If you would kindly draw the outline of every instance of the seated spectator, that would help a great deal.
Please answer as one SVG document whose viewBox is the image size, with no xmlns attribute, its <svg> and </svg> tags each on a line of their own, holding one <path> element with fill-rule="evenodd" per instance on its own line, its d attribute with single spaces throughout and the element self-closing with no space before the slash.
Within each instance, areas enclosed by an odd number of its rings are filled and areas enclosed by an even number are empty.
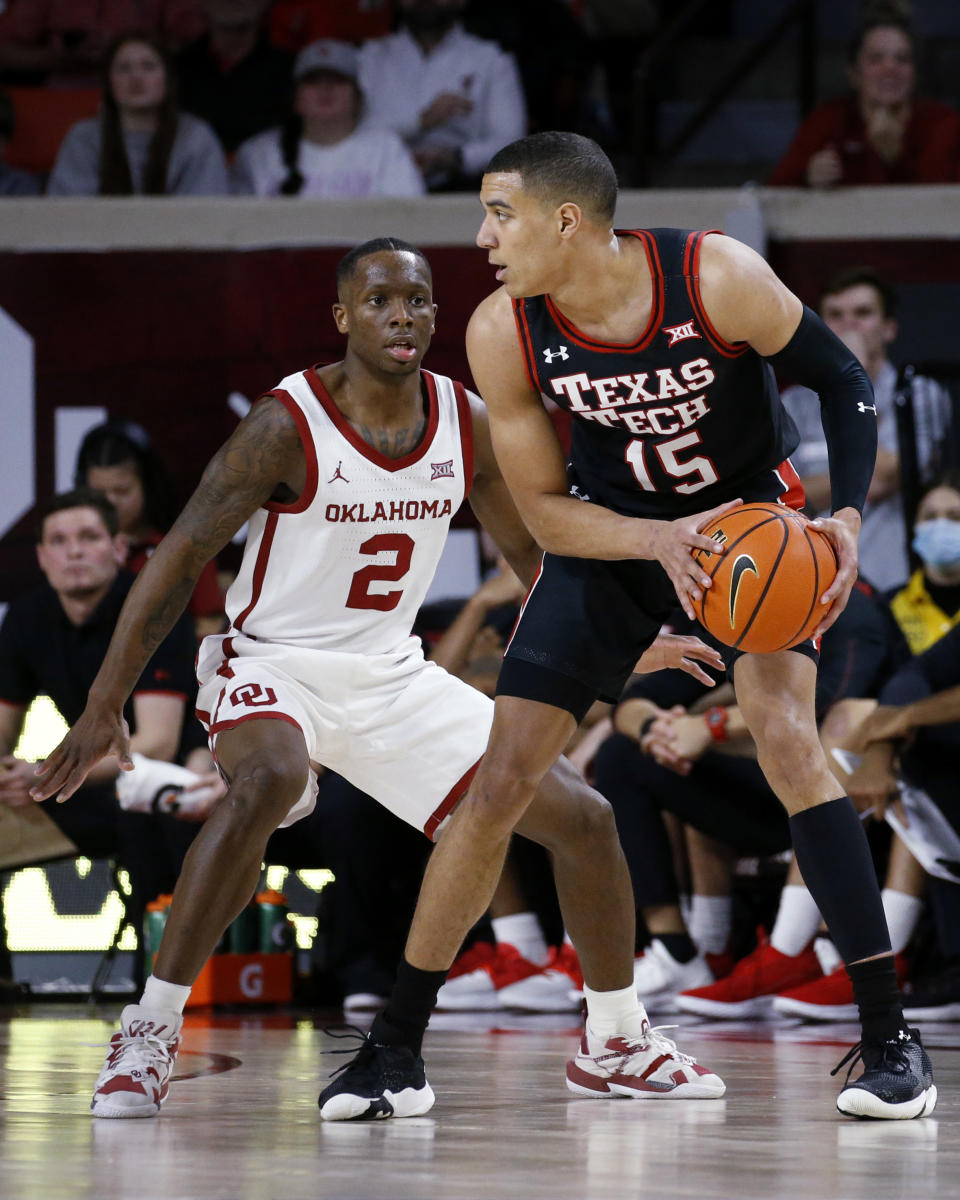
<svg viewBox="0 0 960 1200">
<path fill-rule="evenodd" d="M 615 711 L 616 734 L 599 749 L 594 766 L 595 786 L 612 803 L 634 886 L 639 929 L 660 945 L 637 959 L 635 978 L 640 996 L 655 1011 L 671 1011 L 676 1004 L 678 992 L 710 983 L 728 946 L 732 918 L 730 899 L 695 906 L 689 930 L 681 914 L 670 840 L 661 814 L 670 812 L 712 840 L 733 848 L 737 855 L 768 855 L 781 852 L 791 845 L 787 817 L 752 755 L 752 742 L 738 708 L 727 700 L 700 711 L 695 702 L 710 694 L 708 688 L 674 672 L 656 674 L 635 683 Z M 843 697 L 875 694 L 888 668 L 889 635 L 884 612 L 868 587 L 854 589 L 846 610 L 824 636 L 816 699 L 819 720 Z M 790 986 L 804 979 L 784 973 L 779 986 Z M 811 954 L 800 968 L 820 974 Z"/>
<path fill-rule="evenodd" d="M 915 96 L 915 41 L 909 25 L 894 18 L 877 17 L 864 25 L 851 47 L 849 73 L 853 95 L 818 106 L 804 121 L 770 179 L 770 185 L 828 187 L 838 185 L 935 183 L 956 181 L 960 167 L 960 114 L 947 103 Z"/>
<path fill-rule="evenodd" d="M 929 649 L 905 663 L 883 687 L 876 710 L 865 720 L 850 745 L 863 756 L 847 785 L 856 804 L 883 814 L 897 796 L 900 781 L 921 794 L 920 799 L 943 820 L 938 831 L 936 821 L 925 819 L 919 833 L 938 872 L 927 880 L 942 962 L 927 979 L 917 979 L 903 1007 L 912 1020 L 960 1019 L 960 859 L 956 847 L 960 824 L 960 807 L 956 783 L 960 748 L 960 629 L 954 627 Z"/>
<path fill-rule="evenodd" d="M 912 654 L 922 653 L 960 622 L 960 475 L 953 471 L 940 476 L 920 499 L 913 528 L 912 549 L 920 561 L 906 585 L 890 598 L 891 613 Z"/>
<path fill-rule="evenodd" d="M 897 333 L 895 290 L 869 267 L 858 267 L 841 272 L 829 281 L 820 296 L 819 311 L 827 325 L 840 337 L 860 360 L 874 387 L 879 441 L 877 463 L 864 511 L 859 543 L 860 572 L 881 592 L 903 583 L 909 574 L 904 499 L 911 507 L 918 496 L 903 496 L 907 467 L 916 474 L 915 486 L 926 486 L 942 465 L 951 419 L 951 398 L 945 389 L 933 379 L 915 374 L 911 367 L 896 368 L 887 353 Z M 820 408 L 814 393 L 803 387 L 789 387 L 783 394 L 784 404 L 800 430 L 801 443 L 791 457 L 806 492 L 809 511 L 828 511 L 830 498 L 826 443 L 821 424 Z M 911 410 L 914 432 L 912 440 L 898 422 L 898 397 L 901 411 Z"/>
<path fill-rule="evenodd" d="M 34 804 L 27 791 L 34 782 L 34 764 L 13 757 L 28 707 L 39 694 L 49 696 L 68 723 L 81 713 L 134 577 L 119 569 L 125 552 L 115 509 L 100 492 L 82 489 L 56 496 L 39 510 L 37 557 L 46 582 L 39 590 L 11 602 L 0 631 L 0 803 L 13 808 Z M 160 789 L 156 768 L 177 774 L 176 784 L 204 794 L 203 805 L 189 804 L 191 818 L 200 818 L 225 791 L 214 771 L 198 722 L 184 719 L 197 689 L 192 671 L 196 645 L 189 619 L 181 619 L 153 654 L 125 709 L 138 768 L 125 779 L 128 812 L 118 804 L 117 785 L 120 769 L 116 758 L 106 758 L 92 770 L 83 788 L 66 803 L 45 802 L 41 808 L 83 855 L 117 858 L 130 874 L 135 914 L 158 893 L 170 890 L 192 832 L 169 814 L 149 810 Z M 184 761 L 195 777 L 187 781 L 171 764 Z"/>
<path fill-rule="evenodd" d="M 7 78 L 16 77 L 18 81 L 76 87 L 94 85 L 101 76 L 109 47 L 114 40 L 134 29 L 154 36 L 170 49 L 202 34 L 203 22 L 198 0 L 106 0 L 92 4 L 85 0 L 9 0 L 0 22 L 0 69 Z"/>
<path fill-rule="evenodd" d="M 372 128 L 362 123 L 364 99 L 357 81 L 358 50 L 344 42 L 317 41 L 300 52 L 294 68 L 295 89 L 293 111 L 283 127 L 257 135 L 241 145 L 234 164 L 234 191 L 262 196 L 301 195 L 333 199 L 372 196 L 418 196 L 425 190 L 419 171 L 399 136 L 388 130 Z"/>
<path fill-rule="evenodd" d="M 150 38 L 132 34 L 117 42 L 109 53 L 101 116 L 77 122 L 69 131 L 58 154 L 48 185 L 48 194 L 58 196 L 105 195 L 220 195 L 229 190 L 223 153 L 211 128 L 202 121 L 178 110 L 175 81 L 161 47 Z"/>
<path fill-rule="evenodd" d="M 408 144 L 430 191 L 471 187 L 495 152 L 526 132 L 526 109 L 518 71 L 513 58 L 494 43 L 466 34 L 459 19 L 467 0 L 397 0 L 401 28 L 394 34 L 367 42 L 361 49 L 360 84 L 368 103 L 370 123 L 396 131 Z"/>
<path fill-rule="evenodd" d="M 291 83 L 292 55 L 272 45 L 264 22 L 269 0 L 201 0 L 208 32 L 184 49 L 178 60 L 182 107 L 211 125 L 228 154 L 232 155 L 244 141 L 256 134 L 281 125 L 288 114 Z"/>
<path fill-rule="evenodd" d="M 275 0 L 269 9 L 271 41 L 279 47 L 296 52 L 313 42 L 322 39 L 333 39 L 357 43 L 369 38 L 386 35 L 391 29 L 392 0 L 338 0 L 334 3 L 312 0 Z"/>
<path fill-rule="evenodd" d="M 30 172 L 9 166 L 3 160 L 6 148 L 13 136 L 15 125 L 15 114 L 13 104 L 8 93 L 0 86 L 0 196 L 21 196 L 38 194 L 42 190 L 38 179 Z"/>
<path fill-rule="evenodd" d="M 75 471 L 75 486 L 92 488 L 105 494 L 117 511 L 119 528 L 125 539 L 126 553 L 123 565 L 129 572 L 138 573 L 175 519 L 177 507 L 168 475 L 145 430 L 133 422 L 109 421 L 90 430 L 81 443 Z M 224 597 L 217 580 L 215 561 L 211 560 L 202 571 L 190 600 L 189 610 L 195 621 L 198 636 L 220 632 L 225 624 Z"/>
</svg>

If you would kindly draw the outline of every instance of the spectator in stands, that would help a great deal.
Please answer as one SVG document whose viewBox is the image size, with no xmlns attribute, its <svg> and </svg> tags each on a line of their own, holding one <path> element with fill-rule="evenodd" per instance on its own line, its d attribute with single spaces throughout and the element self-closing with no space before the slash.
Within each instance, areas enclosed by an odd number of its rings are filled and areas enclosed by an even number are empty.
<svg viewBox="0 0 960 1200">
<path fill-rule="evenodd" d="M 819 302 L 819 312 L 829 327 L 845 342 L 862 363 L 874 387 L 879 441 L 877 463 L 864 511 L 859 543 L 860 571 L 876 588 L 885 591 L 904 582 L 909 574 L 904 500 L 911 511 L 917 494 L 904 494 L 904 484 L 918 488 L 927 485 L 943 463 L 951 422 L 951 397 L 937 381 L 914 373 L 912 367 L 896 368 L 887 352 L 897 333 L 895 290 L 869 267 L 856 267 L 842 272 L 826 283 Z M 792 459 L 806 490 L 808 508 L 818 513 L 830 507 L 827 453 L 815 394 L 803 387 L 789 387 L 782 400 L 800 430 L 801 442 Z M 912 414 L 913 436 L 909 435 L 908 424 L 898 421 L 898 411 Z"/>
<path fill-rule="evenodd" d="M 293 111 L 282 128 L 256 135 L 241 145 L 234 164 L 234 191 L 264 196 L 301 195 L 332 199 L 371 196 L 415 196 L 425 192 L 422 178 L 407 148 L 394 132 L 362 125 L 364 98 L 357 81 L 358 51 L 347 43 L 327 40 L 313 43 L 300 52 L 294 68 L 295 89 Z"/>
<path fill-rule="evenodd" d="M 0 16 L 0 69 L 8 79 L 59 86 L 91 86 L 99 82 L 111 42 L 133 30 L 151 34 L 172 49 L 201 34 L 204 25 L 198 0 L 105 0 L 92 4 L 83 0 L 9 0 L 6 12 Z"/>
<path fill-rule="evenodd" d="M 279 47 L 296 52 L 313 42 L 322 39 L 336 39 L 358 44 L 368 38 L 385 36 L 391 30 L 392 0 L 336 0 L 336 3 L 313 0 L 275 0 L 269 10 L 271 40 Z"/>
<path fill-rule="evenodd" d="M 124 535 L 126 551 L 123 567 L 134 574 L 138 573 L 175 519 L 178 508 L 167 472 L 146 431 L 134 422 L 112 420 L 91 429 L 80 444 L 75 472 L 75 486 L 92 488 L 105 494 L 117 511 L 120 532 Z M 217 580 L 216 565 L 212 559 L 201 573 L 188 606 L 200 636 L 221 631 L 224 626 L 224 597 Z"/>
<path fill-rule="evenodd" d="M 932 805 L 934 819 L 910 820 L 917 848 L 925 844 L 931 865 L 938 869 L 928 878 L 928 893 L 932 906 L 942 959 L 941 968 L 924 980 L 917 980 L 904 1006 L 913 1019 L 960 1019 L 960 808 L 956 783 L 960 754 L 960 629 L 954 627 L 931 647 L 902 666 L 881 690 L 879 705 L 860 728 L 852 744 L 862 752 L 862 761 L 848 781 L 850 795 L 859 806 L 873 808 L 881 814 L 896 796 L 900 779 L 921 795 L 915 798 L 929 814 Z M 955 566 L 960 565 L 960 538 L 954 544 Z"/>
<path fill-rule="evenodd" d="M 6 148 L 13 136 L 15 125 L 15 116 L 13 104 L 7 92 L 0 86 L 0 196 L 22 196 L 38 194 L 42 190 L 38 179 L 29 172 L 9 166 L 3 160 Z"/>
<path fill-rule="evenodd" d="M 915 44 L 910 25 L 893 17 L 877 17 L 864 24 L 851 47 L 849 73 L 853 95 L 826 103 L 812 112 L 801 125 L 785 155 L 771 176 L 770 185 L 825 187 L 840 185 L 954 182 L 960 169 L 960 114 L 946 103 L 915 96 Z"/>
<path fill-rule="evenodd" d="M 119 568 L 126 552 L 115 509 L 101 493 L 86 488 L 58 495 L 40 508 L 36 557 L 47 582 L 40 589 L 12 602 L 0 628 L 0 803 L 13 808 L 34 804 L 27 792 L 34 782 L 34 764 L 13 757 L 28 707 L 39 694 L 48 695 L 68 723 L 76 720 L 84 707 L 133 577 Z M 149 811 L 164 779 L 173 773 L 178 787 L 186 781 L 173 763 L 183 760 L 194 773 L 188 785 L 203 802 L 191 806 L 194 819 L 202 816 L 225 791 L 215 772 L 198 722 L 185 719 L 196 690 L 192 666 L 197 647 L 189 619 L 181 619 L 152 656 L 125 710 L 138 768 L 124 779 L 130 811 L 122 810 L 117 800 L 118 762 L 113 757 L 96 766 L 82 790 L 66 804 L 44 803 L 42 809 L 85 856 L 118 858 L 131 876 L 134 912 L 159 892 L 171 890 L 186 843 L 184 826 L 169 814 Z"/>
<path fill-rule="evenodd" d="M 233 154 L 244 141 L 256 134 L 281 125 L 288 114 L 291 85 L 292 55 L 271 45 L 265 23 L 268 0 L 202 0 L 208 30 L 205 35 L 185 48 L 178 61 L 183 109 L 209 122 L 229 155 Z"/>
<path fill-rule="evenodd" d="M 526 110 L 519 74 L 513 58 L 494 43 L 466 34 L 459 19 L 467 0 L 397 0 L 401 26 L 395 34 L 368 42 L 361 48 L 360 83 L 369 106 L 370 123 L 394 130 L 407 142 L 430 191 L 472 187 L 493 153 L 526 131 Z"/>
<path fill-rule="evenodd" d="M 637 961 L 635 977 L 640 997 L 656 1011 L 671 1010 L 680 991 L 710 984 L 729 947 L 732 903 L 729 896 L 695 896 L 689 927 L 681 914 L 670 840 L 661 814 L 667 812 L 740 855 L 770 855 L 790 847 L 790 833 L 786 816 L 755 761 L 751 740 L 736 703 L 712 694 L 708 686 L 676 672 L 662 672 L 637 681 L 617 707 L 614 718 L 617 733 L 600 748 L 594 764 L 594 783 L 613 806 L 633 882 L 641 933 L 645 926 L 650 939 L 648 951 Z M 876 695 L 888 662 L 889 634 L 884 613 L 869 588 L 854 588 L 845 612 L 824 636 L 816 697 L 818 719 L 823 720 L 837 701 L 849 695 Z M 777 990 L 821 973 L 811 952 L 799 964 L 801 975 L 783 973 Z M 760 950 L 769 959 L 771 946 L 764 942 Z M 774 949 L 773 956 L 779 961 L 785 954 Z M 710 707 L 697 707 L 705 696 Z"/>
<path fill-rule="evenodd" d="M 176 84 L 161 46 L 152 39 L 138 34 L 121 38 L 108 54 L 106 82 L 100 116 L 77 122 L 65 136 L 48 183 L 48 194 L 59 196 L 102 195 L 219 195 L 229 191 L 223 152 L 211 128 L 202 121 L 178 110 Z"/>
</svg>

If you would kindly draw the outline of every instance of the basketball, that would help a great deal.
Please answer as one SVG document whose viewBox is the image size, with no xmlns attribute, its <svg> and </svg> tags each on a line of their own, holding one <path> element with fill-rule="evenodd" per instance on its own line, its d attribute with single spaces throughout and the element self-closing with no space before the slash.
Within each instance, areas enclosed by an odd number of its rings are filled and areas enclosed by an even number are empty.
<svg viewBox="0 0 960 1200">
<path fill-rule="evenodd" d="M 713 581 L 695 607 L 699 621 L 718 641 L 747 653 L 768 653 L 789 648 L 810 637 L 825 612 L 820 600 L 837 573 L 837 557 L 828 537 L 816 530 L 805 516 L 777 503 L 747 503 L 709 522 L 701 532 L 723 545 L 725 552 L 719 556 L 698 549 L 694 556 Z"/>
</svg>

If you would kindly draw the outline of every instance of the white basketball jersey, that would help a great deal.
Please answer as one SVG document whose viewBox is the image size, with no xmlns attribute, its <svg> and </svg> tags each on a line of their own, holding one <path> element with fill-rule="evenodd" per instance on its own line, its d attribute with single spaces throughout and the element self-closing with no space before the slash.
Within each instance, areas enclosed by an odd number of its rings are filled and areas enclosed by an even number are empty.
<svg viewBox="0 0 960 1200">
<path fill-rule="evenodd" d="M 337 408 L 314 368 L 286 377 L 273 392 L 296 420 L 306 459 L 306 484 L 294 504 L 268 503 L 252 517 L 240 572 L 227 594 L 226 606 L 233 628 L 257 639 L 307 645 L 315 648 L 376 654 L 392 652 L 403 646 L 435 572 L 452 517 L 469 491 L 473 476 L 473 442 L 469 398 L 461 383 L 422 371 L 428 403 L 427 426 L 419 446 L 401 459 L 390 459 L 365 442 Z"/>
</svg>

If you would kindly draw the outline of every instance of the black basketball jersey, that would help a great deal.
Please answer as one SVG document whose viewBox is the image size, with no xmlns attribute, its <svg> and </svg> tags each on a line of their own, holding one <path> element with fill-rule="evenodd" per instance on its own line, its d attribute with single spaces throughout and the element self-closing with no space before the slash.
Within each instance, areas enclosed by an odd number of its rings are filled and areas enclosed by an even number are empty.
<svg viewBox="0 0 960 1200">
<path fill-rule="evenodd" d="M 743 486 L 779 467 L 799 443 L 799 433 L 780 401 L 772 368 L 745 343 L 729 344 L 712 328 L 699 295 L 699 257 L 705 232 L 657 229 L 618 231 L 619 237 L 636 237 L 644 247 L 652 276 L 654 297 L 649 324 L 633 345 L 602 343 L 576 329 L 546 294 L 512 301 L 530 383 L 573 416 L 569 478 L 572 493 L 628 515 L 670 518 L 711 507 L 751 489 Z"/>
</svg>

